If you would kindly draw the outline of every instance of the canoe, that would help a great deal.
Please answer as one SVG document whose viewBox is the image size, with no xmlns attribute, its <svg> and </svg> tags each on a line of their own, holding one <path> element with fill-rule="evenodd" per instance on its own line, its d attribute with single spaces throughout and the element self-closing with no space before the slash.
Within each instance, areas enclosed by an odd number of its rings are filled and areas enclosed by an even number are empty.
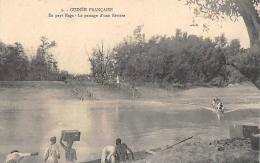
<svg viewBox="0 0 260 163">
<path fill-rule="evenodd" d="M 147 156 L 155 154 L 158 152 L 167 150 L 175 146 L 176 145 L 177 145 L 190 139 L 194 137 L 192 136 L 190 137 L 185 139 L 170 146 L 167 146 L 167 147 L 163 149 L 161 148 L 157 148 L 148 150 L 144 150 L 136 152 L 133 152 L 135 159 L 135 161 L 143 159 L 145 159 Z M 100 163 L 101 161 L 101 159 L 97 159 L 95 160 L 84 162 L 80 162 L 83 163 Z M 128 154 L 129 156 L 129 153 Z"/>
<path fill-rule="evenodd" d="M 154 148 L 156 149 L 144 150 L 136 152 L 133 152 L 135 159 L 135 161 L 138 160 L 144 159 L 148 156 L 156 153 L 157 152 L 161 151 L 163 149 L 159 148 Z M 93 160 L 85 162 L 80 162 L 83 163 L 100 163 L 101 161 L 101 159 L 95 159 L 97 160 Z"/>
</svg>

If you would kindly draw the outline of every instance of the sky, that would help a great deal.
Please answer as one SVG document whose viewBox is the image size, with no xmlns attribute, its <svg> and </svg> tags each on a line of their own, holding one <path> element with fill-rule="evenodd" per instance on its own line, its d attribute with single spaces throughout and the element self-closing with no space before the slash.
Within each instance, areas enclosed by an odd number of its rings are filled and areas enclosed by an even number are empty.
<svg viewBox="0 0 260 163">
<path fill-rule="evenodd" d="M 139 25 L 143 25 L 142 31 L 145 35 L 147 40 L 153 36 L 158 35 L 174 36 L 177 28 L 192 34 L 200 36 L 213 38 L 223 33 L 225 34 L 229 41 L 233 39 L 239 39 L 243 48 L 249 47 L 249 40 L 246 28 L 242 19 L 240 17 L 238 22 L 227 21 L 219 22 L 212 22 L 201 17 L 195 19 L 196 23 L 200 26 L 196 27 L 190 26 L 194 18 L 193 12 L 188 6 L 184 5 L 185 1 L 175 0 L 82 0 L 4 0 L 0 0 L 0 40 L 6 44 L 13 44 L 18 41 L 23 45 L 27 55 L 35 55 L 37 47 L 41 44 L 40 38 L 43 36 L 47 37 L 50 41 L 56 41 L 57 47 L 53 48 L 51 51 L 58 62 L 58 66 L 60 70 L 65 70 L 73 74 L 83 74 L 90 73 L 90 65 L 86 51 L 91 54 L 92 48 L 96 48 L 98 44 L 101 45 L 103 39 L 104 49 L 111 49 L 128 35 L 132 35 L 135 28 Z M 99 17 L 95 18 L 91 17 L 84 18 L 84 15 L 95 14 L 99 15 L 102 14 L 118 14 L 125 15 L 125 17 Z M 113 8 L 113 11 L 99 12 L 89 11 L 89 8 Z M 83 15 L 83 18 L 79 17 L 68 18 L 70 17 L 55 18 L 55 15 L 61 15 L 66 16 L 64 14 Z M 207 32 L 203 32 L 202 23 L 207 23 L 211 29 Z M 70 8 L 83 8 L 87 8 L 87 11 L 72 12 Z M 54 17 L 49 17 L 50 13 Z"/>
</svg>

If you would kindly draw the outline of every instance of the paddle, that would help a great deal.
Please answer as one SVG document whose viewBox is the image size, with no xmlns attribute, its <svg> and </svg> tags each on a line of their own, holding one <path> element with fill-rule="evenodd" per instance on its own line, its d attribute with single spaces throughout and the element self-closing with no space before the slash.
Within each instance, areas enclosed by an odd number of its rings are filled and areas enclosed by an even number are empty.
<svg viewBox="0 0 260 163">
<path fill-rule="evenodd" d="M 192 136 L 190 137 L 185 139 L 173 145 L 169 146 L 166 148 L 161 151 L 164 151 L 171 148 L 176 145 L 181 143 L 194 137 Z"/>
</svg>

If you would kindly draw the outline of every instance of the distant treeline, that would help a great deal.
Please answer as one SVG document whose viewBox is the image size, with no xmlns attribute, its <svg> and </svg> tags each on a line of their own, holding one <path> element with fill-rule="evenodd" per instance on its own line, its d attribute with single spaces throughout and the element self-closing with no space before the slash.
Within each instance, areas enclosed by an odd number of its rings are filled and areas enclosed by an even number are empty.
<svg viewBox="0 0 260 163">
<path fill-rule="evenodd" d="M 68 72 L 60 72 L 57 65 L 57 61 L 53 58 L 53 54 L 48 50 L 56 46 L 56 41 L 48 42 L 47 37 L 41 37 L 42 44 L 39 45 L 37 49 L 36 54 L 29 58 L 21 44 L 17 42 L 12 45 L 6 45 L 0 41 L 0 81 L 17 81 L 32 80 L 36 81 L 53 80 L 64 80 L 64 76 L 62 79 L 62 75 L 66 75 Z"/>
<path fill-rule="evenodd" d="M 156 83 L 165 88 L 178 84 L 185 85 L 211 85 L 224 86 L 230 83 L 238 83 L 249 79 L 259 87 L 260 63 L 260 51 L 258 47 L 254 47 L 250 49 L 245 49 L 241 48 L 239 39 L 235 39 L 228 43 L 224 34 L 213 39 L 200 37 L 195 35 L 190 35 L 186 32 L 183 32 L 179 29 L 176 30 L 176 35 L 171 37 L 161 36 L 155 36 L 146 41 L 145 38 L 145 34 L 141 33 L 142 26 L 138 26 L 134 31 L 133 36 L 129 36 L 119 43 L 112 49 L 109 49 L 107 53 L 103 52 L 103 43 L 102 48 L 98 47 L 93 49 L 91 57 L 89 59 L 91 63 L 93 76 L 98 80 L 115 80 L 116 75 L 119 75 L 121 79 L 137 84 L 142 84 L 148 82 Z"/>
</svg>

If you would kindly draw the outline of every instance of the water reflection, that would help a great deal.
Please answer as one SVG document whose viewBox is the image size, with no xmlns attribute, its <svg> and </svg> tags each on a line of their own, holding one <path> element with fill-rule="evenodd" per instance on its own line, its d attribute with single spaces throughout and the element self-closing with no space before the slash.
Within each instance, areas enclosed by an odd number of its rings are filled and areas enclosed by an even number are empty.
<svg viewBox="0 0 260 163">
<path fill-rule="evenodd" d="M 116 107 L 116 117 L 118 120 L 119 115 L 118 117 L 119 112 L 118 109 L 118 104 Z"/>
<path fill-rule="evenodd" d="M 224 125 L 223 124 L 224 114 L 220 113 L 215 114 L 217 115 L 217 116 L 218 124 L 217 122 L 218 126 Z"/>
</svg>

